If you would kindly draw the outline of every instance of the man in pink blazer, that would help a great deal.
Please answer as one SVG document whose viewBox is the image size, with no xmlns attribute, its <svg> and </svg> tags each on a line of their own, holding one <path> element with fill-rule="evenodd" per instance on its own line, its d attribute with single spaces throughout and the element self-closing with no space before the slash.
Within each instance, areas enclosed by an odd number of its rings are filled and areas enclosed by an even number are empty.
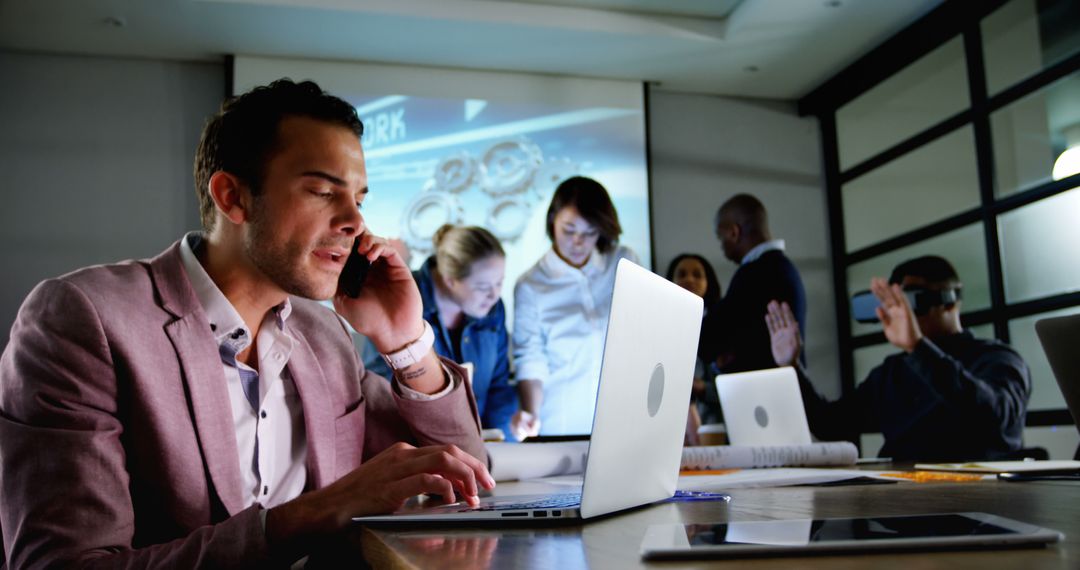
<svg viewBox="0 0 1080 570">
<path fill-rule="evenodd" d="M 0 363 L 0 519 L 7 562 L 12 568 L 58 566 L 145 567 L 260 567 L 293 562 L 348 527 L 352 516 L 395 511 L 407 497 L 428 493 L 475 502 L 480 487 L 491 488 L 475 405 L 461 369 L 435 356 L 421 315 L 422 303 L 408 267 L 384 240 L 368 233 L 358 208 L 368 190 L 356 110 L 311 84 L 283 80 L 228 101 L 205 128 L 196 159 L 196 181 L 205 233 L 190 233 L 156 258 L 88 268 L 38 284 L 22 306 Z M 370 338 L 393 366 L 391 382 L 362 369 L 344 322 Z M 352 246 L 373 263 L 361 295 L 352 299 L 338 290 L 338 276 Z M 310 299 L 333 299 L 338 315 Z"/>
</svg>

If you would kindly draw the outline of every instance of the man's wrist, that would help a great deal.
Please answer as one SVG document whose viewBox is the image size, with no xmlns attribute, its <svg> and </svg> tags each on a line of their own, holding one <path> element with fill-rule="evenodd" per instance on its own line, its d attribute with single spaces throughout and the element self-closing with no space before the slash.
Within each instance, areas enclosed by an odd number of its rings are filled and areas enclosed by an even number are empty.
<svg viewBox="0 0 1080 570">
<path fill-rule="evenodd" d="M 922 334 L 918 334 L 914 336 L 913 342 L 909 346 L 901 347 L 906 352 L 909 354 L 913 353 L 919 346 L 922 342 L 924 338 Z"/>
<path fill-rule="evenodd" d="M 396 375 L 418 363 L 426 357 L 433 347 L 435 338 L 433 329 L 427 322 L 422 320 L 421 331 L 409 341 L 392 350 L 385 352 L 380 351 L 382 358 Z"/>
<path fill-rule="evenodd" d="M 429 348 L 424 356 L 418 361 L 404 368 L 393 370 L 393 376 L 402 388 L 406 387 L 414 391 L 427 395 L 434 395 L 440 392 L 453 387 L 454 383 L 453 379 L 434 350 Z"/>
<path fill-rule="evenodd" d="M 418 322 L 408 327 L 403 327 L 405 332 L 401 332 L 394 330 L 386 331 L 385 334 L 373 334 L 364 333 L 372 343 L 373 345 L 380 354 L 391 353 L 402 349 L 418 339 L 423 334 L 426 321 L 421 318 Z"/>
<path fill-rule="evenodd" d="M 454 372 L 443 362 L 436 357 L 436 368 L 441 371 L 441 379 L 435 383 L 433 378 L 425 378 L 426 387 L 418 385 L 417 381 L 426 376 L 428 367 L 426 362 L 421 362 L 401 371 L 396 371 L 394 375 L 398 383 L 398 389 L 401 396 L 409 400 L 429 401 L 441 398 L 450 393 L 459 382 L 464 382 L 464 377 Z"/>
</svg>

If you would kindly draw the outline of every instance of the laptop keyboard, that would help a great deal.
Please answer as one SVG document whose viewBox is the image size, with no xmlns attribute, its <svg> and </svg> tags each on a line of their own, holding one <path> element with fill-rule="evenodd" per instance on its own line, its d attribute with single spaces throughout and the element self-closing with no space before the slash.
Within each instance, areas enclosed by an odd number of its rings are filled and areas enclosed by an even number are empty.
<svg viewBox="0 0 1080 570">
<path fill-rule="evenodd" d="M 580 505 L 581 497 L 580 493 L 567 493 L 548 496 L 538 500 L 521 502 L 499 502 L 474 508 L 465 508 L 458 511 L 459 512 L 494 511 L 511 510 L 554 509 L 577 507 Z"/>
</svg>

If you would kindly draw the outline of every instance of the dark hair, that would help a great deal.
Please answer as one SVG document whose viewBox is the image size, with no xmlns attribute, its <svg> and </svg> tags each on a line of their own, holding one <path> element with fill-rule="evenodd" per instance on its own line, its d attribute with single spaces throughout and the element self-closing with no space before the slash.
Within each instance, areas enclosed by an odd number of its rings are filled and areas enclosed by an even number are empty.
<svg viewBox="0 0 1080 570">
<path fill-rule="evenodd" d="M 955 287 L 960 285 L 959 277 L 953 266 L 947 260 L 938 256 L 928 255 L 905 261 L 894 268 L 889 278 L 889 284 L 900 284 L 906 276 L 919 277 L 925 279 L 928 284 L 942 285 Z"/>
<path fill-rule="evenodd" d="M 669 265 L 667 271 L 667 280 L 673 281 L 676 269 L 680 262 L 686 259 L 693 259 L 698 261 L 703 266 L 707 282 L 707 287 L 703 298 L 707 307 L 719 301 L 721 296 L 721 286 L 713 268 L 709 262 L 701 255 L 689 253 L 683 253 L 674 258 Z"/>
<path fill-rule="evenodd" d="M 258 195 L 263 180 L 264 170 L 271 155 L 279 146 L 278 133 L 280 124 L 285 117 L 307 117 L 349 128 L 359 139 L 363 133 L 363 125 L 352 105 L 323 91 L 318 85 L 310 81 L 296 83 L 288 79 L 280 79 L 267 86 L 261 86 L 224 102 L 219 112 L 206 123 L 197 150 L 194 168 L 194 176 L 202 223 L 206 232 L 213 229 L 215 208 L 208 186 L 211 176 L 217 171 L 226 171 L 238 177 L 250 188 L 253 195 Z"/>
<path fill-rule="evenodd" d="M 737 194 L 723 203 L 717 211 L 714 221 L 714 226 L 719 227 L 724 218 L 728 217 L 742 228 L 743 232 L 754 238 L 765 239 L 769 236 L 767 211 L 762 203 L 754 196 L 747 194 Z"/>
<path fill-rule="evenodd" d="M 579 176 L 575 176 L 565 180 L 556 188 L 547 212 L 546 230 L 549 238 L 554 242 L 554 220 L 559 211 L 569 206 L 573 206 L 585 220 L 598 230 L 599 236 L 596 247 L 602 253 L 607 253 L 614 249 L 622 230 L 615 208 L 605 188 L 593 179 Z"/>
</svg>

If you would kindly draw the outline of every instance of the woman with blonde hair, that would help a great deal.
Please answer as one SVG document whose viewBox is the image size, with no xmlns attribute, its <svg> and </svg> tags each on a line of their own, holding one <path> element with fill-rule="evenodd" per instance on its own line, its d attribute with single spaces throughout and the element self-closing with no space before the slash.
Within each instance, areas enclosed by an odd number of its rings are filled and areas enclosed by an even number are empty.
<svg viewBox="0 0 1080 570">
<path fill-rule="evenodd" d="M 438 229 L 433 239 L 435 251 L 413 275 L 423 299 L 424 318 L 432 327 L 435 334 L 434 348 L 438 354 L 471 368 L 471 381 L 483 427 L 501 429 L 506 436 L 510 437 L 509 422 L 518 405 L 515 390 L 509 383 L 508 337 L 504 305 L 500 297 L 505 271 L 505 254 L 498 240 L 486 229 L 475 226 L 455 226 L 448 224 Z M 369 358 L 368 367 L 378 372 L 386 367 L 379 358 Z"/>
</svg>

